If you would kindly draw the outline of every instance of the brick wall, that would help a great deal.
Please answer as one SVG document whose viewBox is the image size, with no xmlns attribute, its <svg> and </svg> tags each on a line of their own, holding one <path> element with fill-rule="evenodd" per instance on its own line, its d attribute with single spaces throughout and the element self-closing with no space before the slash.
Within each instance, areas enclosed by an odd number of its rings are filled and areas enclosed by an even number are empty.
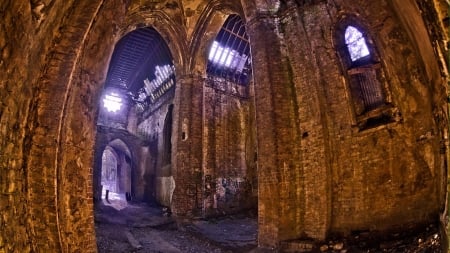
<svg viewBox="0 0 450 253">
<path fill-rule="evenodd" d="M 173 197 L 173 212 L 181 216 L 197 215 L 201 212 L 202 194 L 202 179 L 201 175 L 202 155 L 202 109 L 203 103 L 202 94 L 202 83 L 201 78 L 194 76 L 177 77 L 177 89 L 175 94 L 174 109 L 174 130 L 173 134 L 175 139 L 174 144 L 172 162 L 174 170 L 173 170 L 176 186 Z"/>
<path fill-rule="evenodd" d="M 407 35 L 407 27 L 397 20 L 395 10 L 385 2 L 361 2 L 356 4 L 341 0 L 337 5 L 322 3 L 306 5 L 301 8 L 292 8 L 287 10 L 281 25 L 299 93 L 318 96 L 318 104 L 313 101 L 300 97 L 300 121 L 307 120 L 304 125 L 316 129 L 324 128 L 323 136 L 313 134 L 318 150 L 308 145 L 304 151 L 315 161 L 324 161 L 323 165 L 330 167 L 317 174 L 309 174 L 306 166 L 307 158 L 302 159 L 305 169 L 305 177 L 312 176 L 322 181 L 322 187 L 329 187 L 331 198 L 323 203 L 323 208 L 327 207 L 327 203 L 331 203 L 331 222 L 329 232 L 339 232 L 348 233 L 353 230 L 383 230 L 397 228 L 411 223 L 417 224 L 435 221 L 441 207 L 442 197 L 440 187 L 442 178 L 439 176 L 443 170 L 442 155 L 439 150 L 443 137 L 439 123 L 441 115 L 445 114 L 445 101 L 437 99 L 424 100 L 423 97 L 438 96 L 445 93 L 441 80 L 426 79 L 440 73 L 435 62 L 429 64 L 433 74 L 427 76 L 426 71 L 414 44 L 414 38 Z M 402 120 L 373 129 L 361 131 L 355 127 L 347 83 L 337 55 L 334 40 L 336 26 L 343 15 L 355 15 L 368 27 L 381 58 L 386 77 L 386 85 L 391 95 L 392 102 L 402 115 Z M 305 229 L 315 231 L 321 229 L 315 224 L 305 224 Z M 316 106 L 319 111 L 316 115 L 307 112 Z M 311 166 L 316 171 L 321 167 L 319 162 Z M 421 50 L 428 50 L 427 55 L 432 52 L 431 47 Z M 316 88 L 306 90 L 310 86 Z M 317 213 L 310 217 L 318 217 Z M 317 191 L 317 187 L 310 190 Z M 314 204 L 319 202 L 315 199 Z"/>
<path fill-rule="evenodd" d="M 409 225 L 436 221 L 443 198 L 441 183 L 444 169 L 443 155 L 439 150 L 446 131 L 441 119 L 446 112 L 444 99 L 423 100 L 423 97 L 439 97 L 446 93 L 441 78 L 432 77 L 440 72 L 436 62 L 425 60 L 429 57 L 435 58 L 432 47 L 419 46 L 421 51 L 417 53 L 415 38 L 420 35 L 408 36 L 409 24 L 397 21 L 395 8 L 386 2 L 359 2 L 339 1 L 334 4 L 323 2 L 305 4 L 301 7 L 290 2 L 275 14 L 265 11 L 249 18 L 249 33 L 251 38 L 255 76 L 256 113 L 257 117 L 259 165 L 259 242 L 261 246 L 276 246 L 277 241 L 306 238 L 324 239 L 328 234 L 337 232 L 347 234 L 354 230 L 387 230 Z M 355 15 L 368 27 L 382 61 L 385 76 L 383 80 L 391 95 L 392 102 L 401 114 L 401 119 L 389 124 L 363 131 L 356 126 L 347 84 L 337 52 L 335 33 L 339 20 L 346 15 Z M 430 64 L 425 69 L 421 58 Z M 419 12 L 410 11 L 418 18 Z M 415 28 L 420 33 L 422 28 Z"/>
<path fill-rule="evenodd" d="M 254 113 L 252 104 L 253 98 L 248 95 L 249 86 L 243 86 L 217 79 L 212 79 L 204 82 L 204 120 L 203 131 L 203 195 L 203 207 L 205 215 L 222 215 L 236 212 L 251 208 L 256 208 L 257 184 L 255 157 L 256 153 L 255 140 Z"/>
<path fill-rule="evenodd" d="M 2 123 L 6 118 L 21 131 L 14 142 L 2 137 L 10 145 L 15 142 L 16 150 L 2 148 L 2 157 L 14 157 L 21 156 L 22 163 L 16 168 L 10 165 L 2 166 L 2 186 L 9 182 L 15 187 L 8 187 L 11 193 L 7 199 L 1 197 L 2 216 L 6 219 L 0 233 L 0 252 L 19 252 L 70 251 L 81 249 L 85 252 L 96 251 L 93 222 L 92 192 L 92 150 L 95 132 L 94 127 L 96 95 L 101 87 L 99 84 L 104 77 L 106 61 L 112 47 L 98 47 L 98 38 L 106 35 L 112 26 L 89 37 L 87 31 L 94 26 L 92 22 L 100 8 L 105 12 L 96 19 L 100 23 L 114 11 L 119 10 L 116 2 L 111 1 L 108 6 L 100 6 L 98 0 L 75 6 L 71 2 L 55 1 L 43 3 L 39 1 L 27 2 L 23 1 L 7 1 L 2 3 L 5 29 L 9 35 L 3 36 L 9 44 L 9 49 L 3 46 L 3 61 L 8 63 L 1 93 L 7 91 L 6 87 L 12 87 L 10 95 L 2 94 L 2 101 L 9 101 L 1 111 Z M 84 53 L 96 56 L 96 66 L 92 67 L 92 62 L 85 63 Z M 73 68 L 82 62 L 85 68 Z M 13 56 L 12 60 L 4 59 L 8 55 Z M 112 36 L 108 39 L 101 38 L 103 42 L 110 40 Z M 15 200 L 11 196 L 22 196 Z M 23 124 L 16 124 L 14 118 Z M 83 44 L 88 46 L 81 50 Z"/>
</svg>

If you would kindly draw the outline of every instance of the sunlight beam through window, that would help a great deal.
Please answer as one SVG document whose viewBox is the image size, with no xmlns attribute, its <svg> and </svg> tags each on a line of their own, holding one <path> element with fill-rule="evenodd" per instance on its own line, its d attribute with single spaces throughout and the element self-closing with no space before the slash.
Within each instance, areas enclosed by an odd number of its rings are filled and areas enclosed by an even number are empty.
<svg viewBox="0 0 450 253">
<path fill-rule="evenodd" d="M 122 105 L 122 99 L 117 93 L 111 92 L 110 94 L 106 94 L 103 100 L 104 109 L 105 108 L 106 108 L 108 112 L 116 112 L 120 110 Z"/>
</svg>

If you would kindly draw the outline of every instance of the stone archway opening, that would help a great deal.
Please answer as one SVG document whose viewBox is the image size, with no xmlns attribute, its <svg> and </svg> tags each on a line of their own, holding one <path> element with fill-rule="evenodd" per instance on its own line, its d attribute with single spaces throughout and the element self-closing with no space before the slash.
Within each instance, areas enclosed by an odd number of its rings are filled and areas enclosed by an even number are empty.
<svg viewBox="0 0 450 253">
<path fill-rule="evenodd" d="M 102 199 L 108 199 L 109 192 L 116 192 L 117 182 L 117 168 L 118 166 L 117 161 L 117 157 L 112 150 L 108 149 L 104 150 L 102 157 L 101 181 L 102 189 Z"/>
<path fill-rule="evenodd" d="M 110 237 L 124 238 L 130 242 L 117 242 L 121 246 L 114 247 L 114 251 L 127 251 L 139 249 L 138 240 L 142 243 L 154 241 L 154 238 L 148 238 L 146 232 L 142 239 L 128 230 L 139 226 L 146 230 L 156 225 L 170 224 L 174 221 L 169 216 L 174 184 L 171 167 L 172 155 L 172 136 L 175 87 L 175 69 L 170 51 L 164 39 L 153 27 L 140 27 L 126 34 L 116 43 L 110 62 L 102 94 L 100 98 L 94 160 L 94 194 L 96 201 L 94 208 L 97 244 L 100 251 L 104 248 L 109 248 Z M 162 247 L 159 251 L 168 250 Z"/>
<path fill-rule="evenodd" d="M 119 139 L 116 139 L 109 143 L 104 150 L 101 159 L 101 200 L 114 200 L 131 201 L 131 194 L 133 186 L 131 180 L 132 167 L 130 151 L 124 142 Z"/>
<path fill-rule="evenodd" d="M 159 179 L 171 176 L 172 118 L 175 80 L 175 69 L 170 51 L 165 41 L 153 27 L 141 27 L 126 34 L 116 43 L 110 62 L 102 96 L 99 101 L 100 107 L 97 125 L 97 149 L 101 149 L 110 146 L 110 149 L 115 151 L 117 163 L 117 173 L 121 173 L 121 166 L 129 166 L 132 171 L 129 181 L 133 186 L 126 190 L 120 189 L 119 185 L 124 184 L 124 180 L 115 182 L 115 187 L 109 185 L 109 188 L 125 192 L 128 199 L 151 203 L 157 203 L 169 207 L 170 203 L 161 200 L 158 195 L 166 195 L 166 184 Z M 121 148 L 108 143 L 115 138 L 123 139 L 129 147 L 128 153 L 133 153 L 133 157 Z M 93 181 L 97 183 L 97 192 L 102 183 L 97 172 L 97 178 Z M 110 156 L 110 160 L 105 160 L 105 164 L 114 163 L 114 156 Z M 96 150 L 97 154 L 97 160 L 100 159 L 100 151 Z"/>
</svg>

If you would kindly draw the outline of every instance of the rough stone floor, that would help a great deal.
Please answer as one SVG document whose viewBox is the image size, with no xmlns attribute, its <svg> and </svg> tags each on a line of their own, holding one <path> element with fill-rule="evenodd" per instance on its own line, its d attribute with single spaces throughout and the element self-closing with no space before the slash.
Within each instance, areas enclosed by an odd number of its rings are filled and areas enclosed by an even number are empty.
<svg viewBox="0 0 450 253">
<path fill-rule="evenodd" d="M 195 253 L 208 252 L 218 253 L 225 252 L 275 252 L 270 250 L 256 249 L 257 225 L 256 217 L 250 213 L 241 214 L 222 218 L 205 220 L 195 220 L 181 225 L 176 223 L 173 218 L 165 216 L 160 207 L 153 207 L 143 203 L 128 203 L 124 200 L 113 197 L 108 202 L 104 200 L 100 204 L 96 205 L 95 218 L 98 251 L 101 253 L 106 252 L 162 252 L 166 253 L 191 252 Z M 358 253 L 381 252 L 435 253 L 442 252 L 440 244 L 440 236 L 436 226 L 432 225 L 411 234 L 399 234 L 392 239 L 385 241 L 374 241 L 363 233 L 356 235 L 346 240 L 333 240 L 315 245 L 304 242 L 290 242 L 288 247 L 284 247 L 283 252 L 325 252 L 348 253 L 354 252 Z"/>
<path fill-rule="evenodd" d="M 111 201 L 102 200 L 102 204 L 96 205 L 95 216 L 95 222 L 98 252 L 105 252 L 165 252 L 171 253 L 184 252 L 213 252 L 217 253 L 226 252 L 248 252 L 256 247 L 256 239 L 257 227 L 256 218 L 248 214 L 238 215 L 221 219 L 201 220 L 195 220 L 183 225 L 177 224 L 173 218 L 165 216 L 160 207 L 153 207 L 143 203 L 128 203 L 121 199 L 115 199 L 113 195 Z"/>
</svg>

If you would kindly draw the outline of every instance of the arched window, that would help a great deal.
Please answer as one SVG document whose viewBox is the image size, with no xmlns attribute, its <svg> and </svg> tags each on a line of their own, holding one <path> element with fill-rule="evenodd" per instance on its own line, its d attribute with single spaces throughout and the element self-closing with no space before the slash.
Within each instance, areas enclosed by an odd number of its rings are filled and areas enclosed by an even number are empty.
<svg viewBox="0 0 450 253">
<path fill-rule="evenodd" d="M 367 34 L 361 27 L 347 20 L 346 23 L 341 23 L 337 31 L 337 37 L 338 53 L 344 66 L 352 102 L 356 123 L 361 128 L 368 128 L 392 121 L 392 106 L 389 100 L 387 85 L 384 77 L 384 73 L 380 63 L 379 57 L 375 48 Z"/>
<path fill-rule="evenodd" d="M 370 56 L 370 53 L 363 35 L 358 29 L 352 26 L 348 26 L 345 31 L 345 43 L 347 47 L 350 57 L 353 62 L 365 57 Z"/>
<path fill-rule="evenodd" d="M 102 157 L 102 162 L 101 183 L 103 187 L 103 191 L 108 190 L 112 192 L 116 192 L 117 178 L 117 165 L 118 167 L 117 159 L 116 155 L 108 148 L 104 150 Z M 104 196 L 103 192 L 101 196 Z"/>
<path fill-rule="evenodd" d="M 239 15 L 232 14 L 228 17 L 212 44 L 209 51 L 208 56 L 207 73 L 209 77 L 218 77 L 238 84 L 245 85 L 249 83 L 251 75 L 251 65 L 249 40 L 246 31 L 244 23 Z"/>
</svg>

